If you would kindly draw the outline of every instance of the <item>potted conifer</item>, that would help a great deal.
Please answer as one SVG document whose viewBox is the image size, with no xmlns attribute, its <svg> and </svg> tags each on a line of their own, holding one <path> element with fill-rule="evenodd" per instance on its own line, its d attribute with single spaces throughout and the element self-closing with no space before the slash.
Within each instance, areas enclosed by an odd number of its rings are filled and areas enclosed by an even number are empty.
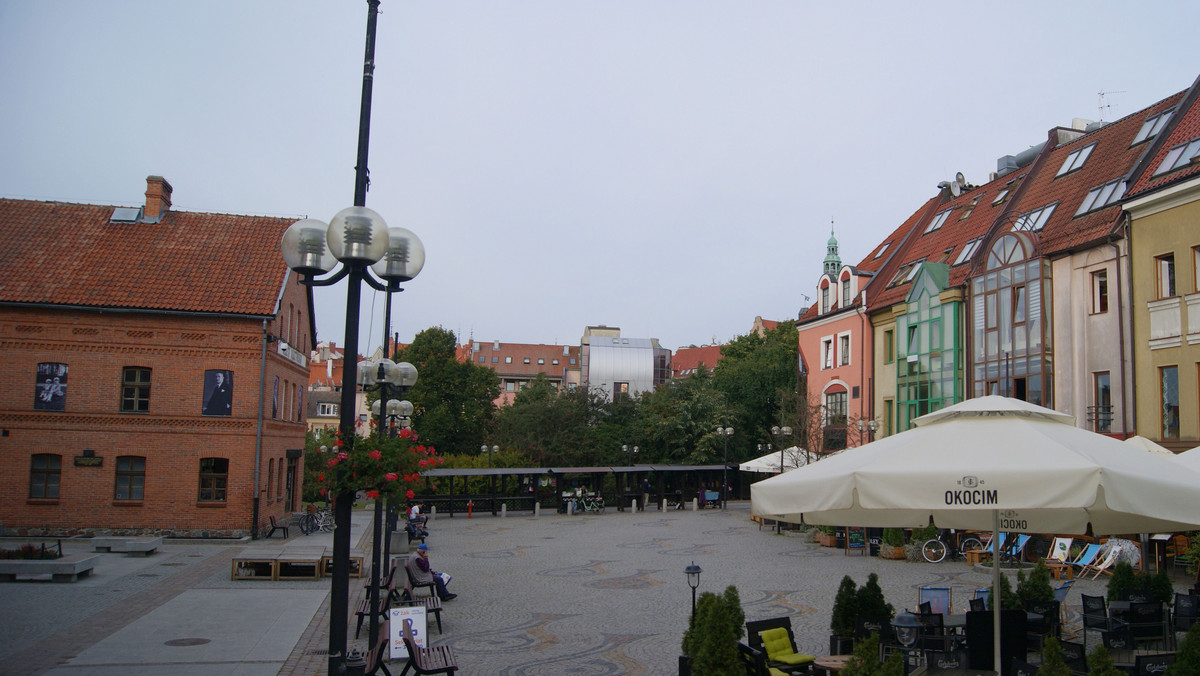
<svg viewBox="0 0 1200 676">
<path fill-rule="evenodd" d="M 906 558 L 904 543 L 903 530 L 896 528 L 884 528 L 882 535 L 882 541 L 879 552 L 879 558 L 901 560 Z"/>
<path fill-rule="evenodd" d="M 741 607 L 739 594 L 735 586 L 730 586 L 720 595 L 709 592 L 702 593 L 697 602 L 695 618 L 684 636 L 682 647 L 684 655 L 680 660 L 680 676 L 700 675 L 711 676 L 743 676 L 745 669 L 740 660 L 737 646 L 744 633 L 745 617 Z"/>
</svg>

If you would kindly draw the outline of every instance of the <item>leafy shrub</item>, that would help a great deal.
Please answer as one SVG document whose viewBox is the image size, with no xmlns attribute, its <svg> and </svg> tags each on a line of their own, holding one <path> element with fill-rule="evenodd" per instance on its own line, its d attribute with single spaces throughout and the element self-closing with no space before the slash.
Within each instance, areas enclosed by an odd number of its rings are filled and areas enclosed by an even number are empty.
<svg viewBox="0 0 1200 676">
<path fill-rule="evenodd" d="M 856 615 L 860 614 L 858 606 L 857 586 L 853 579 L 848 576 L 844 576 L 839 587 L 833 606 L 830 629 L 835 636 L 849 636 L 853 634 Z"/>
<path fill-rule="evenodd" d="M 720 595 L 705 591 L 698 599 L 694 621 L 684 635 L 682 651 L 691 658 L 692 673 L 716 676 L 741 676 L 746 672 L 739 658 L 737 644 L 744 634 L 745 617 L 741 607 L 739 594 L 735 586 L 731 585 Z"/>
</svg>

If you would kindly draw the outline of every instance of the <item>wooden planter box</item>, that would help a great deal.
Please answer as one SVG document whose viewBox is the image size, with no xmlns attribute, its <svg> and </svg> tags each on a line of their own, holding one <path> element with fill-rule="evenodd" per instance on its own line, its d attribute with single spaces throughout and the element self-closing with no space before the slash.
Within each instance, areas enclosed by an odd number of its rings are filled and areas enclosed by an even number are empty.
<svg viewBox="0 0 1200 676">
<path fill-rule="evenodd" d="M 825 547 L 836 547 L 837 543 L 836 535 L 832 534 L 827 535 L 822 533 L 817 536 L 819 544 Z"/>
<path fill-rule="evenodd" d="M 906 557 L 905 548 L 902 546 L 894 546 L 882 543 L 879 548 L 879 557 L 886 559 L 904 560 Z"/>
</svg>

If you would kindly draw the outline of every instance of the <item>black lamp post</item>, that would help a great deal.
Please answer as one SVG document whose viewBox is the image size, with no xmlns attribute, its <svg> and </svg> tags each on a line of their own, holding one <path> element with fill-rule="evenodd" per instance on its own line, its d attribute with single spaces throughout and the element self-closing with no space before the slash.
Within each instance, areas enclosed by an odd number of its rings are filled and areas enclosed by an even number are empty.
<svg viewBox="0 0 1200 676">
<path fill-rule="evenodd" d="M 481 454 L 487 455 L 488 461 L 488 468 L 491 469 L 491 458 L 493 454 L 497 453 L 500 449 L 498 445 L 493 445 L 489 447 L 487 444 L 482 444 L 480 450 Z"/>
<path fill-rule="evenodd" d="M 357 353 L 362 281 L 385 293 L 416 275 L 424 264 L 424 250 L 418 239 L 406 230 L 393 234 L 379 215 L 365 206 L 368 183 L 368 157 L 376 27 L 379 0 L 367 0 L 368 12 L 355 181 L 354 205 L 337 213 L 328 225 L 315 219 L 306 219 L 291 225 L 282 237 L 281 250 L 288 267 L 301 275 L 301 282 L 313 286 L 331 285 L 348 277 L 344 343 L 346 358 L 352 360 Z M 335 531 L 332 558 L 328 670 L 329 676 L 339 676 L 345 671 L 347 650 L 350 533 L 353 492 L 342 491 L 334 499 Z M 343 367 L 339 428 L 345 449 L 349 453 L 354 443 L 356 390 L 353 369 Z M 326 278 L 318 280 L 314 276 L 329 273 L 341 261 L 341 270 Z M 380 282 L 366 271 L 371 265 L 385 282 Z"/>
<path fill-rule="evenodd" d="M 627 455 L 627 461 L 629 466 L 632 466 L 632 460 L 635 455 L 639 452 L 640 448 L 636 445 L 631 446 L 627 445 L 622 445 L 622 452 Z"/>
<path fill-rule="evenodd" d="M 789 437 L 793 432 L 792 428 L 788 426 L 772 426 L 771 431 L 772 435 L 775 436 L 780 447 L 780 474 L 784 473 L 785 469 L 784 465 L 785 461 L 785 450 L 786 443 L 783 437 Z"/>
<path fill-rule="evenodd" d="M 694 561 L 684 569 L 688 584 L 692 591 L 692 599 L 691 614 L 689 626 L 694 625 L 696 602 L 696 590 L 698 586 L 700 576 L 702 570 Z"/>
<path fill-rule="evenodd" d="M 390 389 L 395 389 L 401 396 L 414 385 L 418 376 L 417 369 L 408 362 L 394 363 L 391 359 L 382 358 L 377 362 L 371 361 L 358 363 L 358 383 L 365 391 L 380 390 L 380 399 L 375 402 L 372 409 L 377 421 L 377 437 L 380 441 L 393 435 L 384 426 L 388 427 L 387 414 L 393 412 L 398 415 L 402 402 L 395 399 L 388 399 Z M 386 558 L 380 559 L 383 524 L 383 500 L 376 496 L 374 503 L 372 542 L 371 577 L 369 596 L 371 608 L 379 608 L 380 572 L 390 554 L 390 547 L 384 553 Z M 376 646 L 378 638 L 378 614 L 373 612 L 369 616 L 369 645 Z M 390 321 L 388 316 L 385 320 L 385 331 Z M 385 406 L 380 406 L 380 402 L 386 402 Z M 390 301 L 388 309 L 390 315 Z"/>
<path fill-rule="evenodd" d="M 722 509 L 726 509 L 726 491 L 728 484 L 727 478 L 728 468 L 728 439 L 734 432 L 733 427 L 718 427 L 716 431 L 718 435 L 722 436 L 724 441 L 723 474 L 722 484 L 720 493 Z"/>
</svg>

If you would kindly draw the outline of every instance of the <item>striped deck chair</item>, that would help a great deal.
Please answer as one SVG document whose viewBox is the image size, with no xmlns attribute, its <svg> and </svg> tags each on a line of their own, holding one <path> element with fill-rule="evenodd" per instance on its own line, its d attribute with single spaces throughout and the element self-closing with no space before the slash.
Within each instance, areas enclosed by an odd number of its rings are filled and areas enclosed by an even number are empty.
<svg viewBox="0 0 1200 676">
<path fill-rule="evenodd" d="M 1024 550 L 1032 536 L 1025 534 L 1018 534 L 1014 542 L 1010 544 L 1011 549 L 1005 549 L 1002 545 L 1002 551 L 1007 558 L 1014 561 L 1018 561 L 1022 558 Z"/>
<path fill-rule="evenodd" d="M 1100 551 L 1101 546 L 1097 544 L 1088 544 L 1074 561 L 1067 561 L 1068 565 L 1078 570 L 1078 575 L 1082 575 L 1095 561 Z"/>
<path fill-rule="evenodd" d="M 990 541 L 985 544 L 983 548 L 978 551 L 979 555 L 983 555 L 994 556 L 996 551 L 995 542 Z M 999 533 L 999 543 L 1000 551 L 1003 552 L 1006 544 L 1008 533 Z"/>
<path fill-rule="evenodd" d="M 1098 562 L 1081 568 L 1081 575 L 1085 575 L 1090 572 L 1095 572 L 1091 579 L 1095 580 L 1102 573 L 1111 574 L 1111 568 L 1116 561 L 1121 551 L 1120 545 L 1114 545 L 1109 548 L 1107 552 L 1097 557 Z"/>
</svg>

